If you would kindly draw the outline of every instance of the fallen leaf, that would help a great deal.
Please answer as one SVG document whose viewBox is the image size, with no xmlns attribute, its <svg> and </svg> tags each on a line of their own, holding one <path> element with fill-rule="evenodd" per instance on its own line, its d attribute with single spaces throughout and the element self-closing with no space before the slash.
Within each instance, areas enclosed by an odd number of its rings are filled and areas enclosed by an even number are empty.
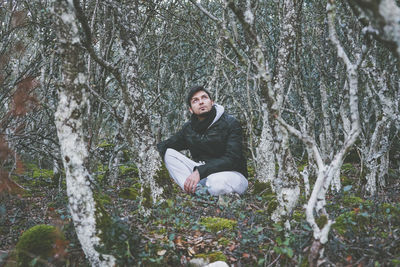
<svg viewBox="0 0 400 267">
<path fill-rule="evenodd" d="M 187 252 L 188 250 L 189 255 L 192 256 L 196 254 L 193 248 L 192 247 L 188 247 Z"/>
<path fill-rule="evenodd" d="M 352 260 L 352 256 L 350 255 L 346 257 L 346 261 L 350 263 Z"/>
<path fill-rule="evenodd" d="M 168 251 L 165 250 L 161 250 L 157 252 L 158 257 L 159 256 L 161 256 L 166 255 L 164 254 Z"/>
</svg>

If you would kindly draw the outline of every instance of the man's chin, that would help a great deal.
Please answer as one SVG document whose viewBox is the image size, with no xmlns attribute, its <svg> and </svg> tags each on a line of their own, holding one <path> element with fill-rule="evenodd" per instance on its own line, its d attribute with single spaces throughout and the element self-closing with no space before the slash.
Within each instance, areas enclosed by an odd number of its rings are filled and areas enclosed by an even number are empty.
<svg viewBox="0 0 400 267">
<path fill-rule="evenodd" d="M 205 110 L 200 110 L 198 114 L 199 116 L 204 115 L 205 115 L 210 112 L 210 110 L 204 109 Z"/>
<path fill-rule="evenodd" d="M 209 112 L 204 112 L 196 114 L 198 116 L 196 117 L 202 118 L 206 118 L 208 113 Z"/>
</svg>

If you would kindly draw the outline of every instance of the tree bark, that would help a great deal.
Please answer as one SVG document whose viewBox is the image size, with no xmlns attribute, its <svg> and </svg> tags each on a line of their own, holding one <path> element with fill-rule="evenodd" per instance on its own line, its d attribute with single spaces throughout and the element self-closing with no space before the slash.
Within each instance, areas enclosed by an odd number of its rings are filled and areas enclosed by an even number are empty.
<svg viewBox="0 0 400 267">
<path fill-rule="evenodd" d="M 366 27 L 364 30 L 375 37 L 379 41 L 386 45 L 397 57 L 400 57 L 400 25 L 398 21 L 400 16 L 400 8 L 395 0 L 377 0 L 373 1 L 367 0 L 348 0 L 349 3 L 358 16 L 360 21 Z"/>
<path fill-rule="evenodd" d="M 70 213 L 74 224 L 79 241 L 86 256 L 93 266 L 114 266 L 116 262 L 114 256 L 99 253 L 95 247 L 102 244 L 100 236 L 102 231 L 98 229 L 97 223 L 102 214 L 97 212 L 97 206 L 91 186 L 92 182 L 92 178 L 86 166 L 89 157 L 83 130 L 84 114 L 85 107 L 88 100 L 86 89 L 86 76 L 84 72 L 84 63 L 81 50 L 78 43 L 79 41 L 78 30 L 72 4 L 68 1 L 54 1 L 54 8 L 57 18 L 57 33 L 59 41 L 59 50 L 63 64 L 62 68 L 63 75 L 62 82 L 58 89 L 59 99 L 56 113 L 55 114 L 55 122 L 61 150 L 61 154 L 65 170 Z"/>
<path fill-rule="evenodd" d="M 150 205 L 158 200 L 162 200 L 163 186 L 155 180 L 156 173 L 161 167 L 159 154 L 156 149 L 156 134 L 152 131 L 151 124 L 151 113 L 146 101 L 145 89 L 141 87 L 140 75 L 139 48 L 140 41 L 138 36 L 141 31 L 138 20 L 133 14 L 139 15 L 139 9 L 135 4 L 127 5 L 116 10 L 114 16 L 119 17 L 115 19 L 118 26 L 119 34 L 118 38 L 113 36 L 115 48 L 122 52 L 122 57 L 117 67 L 98 56 L 92 45 L 92 34 L 85 15 L 78 1 L 74 0 L 74 4 L 77 16 L 85 33 L 85 39 L 84 44 L 90 55 L 95 61 L 103 67 L 111 72 L 116 79 L 122 96 L 122 106 L 124 110 L 124 115 L 121 124 L 122 134 L 129 145 L 129 149 L 133 152 L 133 160 L 138 169 L 142 193 L 142 200 L 146 199 L 146 202 L 141 202 L 141 209 L 144 214 L 149 214 L 149 209 L 144 207 Z M 129 24 L 129 29 L 125 26 Z"/>
</svg>

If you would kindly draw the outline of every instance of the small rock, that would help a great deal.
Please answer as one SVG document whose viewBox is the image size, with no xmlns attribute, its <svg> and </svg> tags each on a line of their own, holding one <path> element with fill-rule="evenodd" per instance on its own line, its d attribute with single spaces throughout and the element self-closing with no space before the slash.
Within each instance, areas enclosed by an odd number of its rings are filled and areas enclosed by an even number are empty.
<svg viewBox="0 0 400 267">
<path fill-rule="evenodd" d="M 229 267 L 229 265 L 225 262 L 221 261 L 218 261 L 211 263 L 203 267 Z"/>
<path fill-rule="evenodd" d="M 205 259 L 201 258 L 195 258 L 191 259 L 188 265 L 188 266 L 193 267 L 199 267 L 208 266 L 209 261 Z"/>
</svg>

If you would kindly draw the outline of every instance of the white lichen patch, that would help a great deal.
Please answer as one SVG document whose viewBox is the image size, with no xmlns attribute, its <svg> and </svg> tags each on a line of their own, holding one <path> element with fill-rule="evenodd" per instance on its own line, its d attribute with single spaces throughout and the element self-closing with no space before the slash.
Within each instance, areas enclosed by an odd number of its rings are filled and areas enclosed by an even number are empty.
<svg viewBox="0 0 400 267">
<path fill-rule="evenodd" d="M 95 202 L 92 191 L 90 187 L 90 175 L 84 165 L 84 162 L 88 155 L 83 136 L 82 121 L 80 117 L 74 118 L 73 113 L 82 109 L 81 105 L 74 100 L 73 93 L 64 90 L 60 90 L 58 107 L 55 115 L 55 119 L 62 157 L 66 173 L 67 194 L 68 194 L 70 212 L 73 220 L 78 238 L 86 255 L 93 266 L 115 266 L 115 258 L 110 255 L 100 255 L 94 247 L 100 245 L 100 239 L 97 235 L 96 229 Z"/>
<path fill-rule="evenodd" d="M 249 9 L 247 9 L 244 13 L 244 17 L 246 22 L 250 24 L 253 24 L 254 22 L 254 16 L 251 10 Z"/>
</svg>

